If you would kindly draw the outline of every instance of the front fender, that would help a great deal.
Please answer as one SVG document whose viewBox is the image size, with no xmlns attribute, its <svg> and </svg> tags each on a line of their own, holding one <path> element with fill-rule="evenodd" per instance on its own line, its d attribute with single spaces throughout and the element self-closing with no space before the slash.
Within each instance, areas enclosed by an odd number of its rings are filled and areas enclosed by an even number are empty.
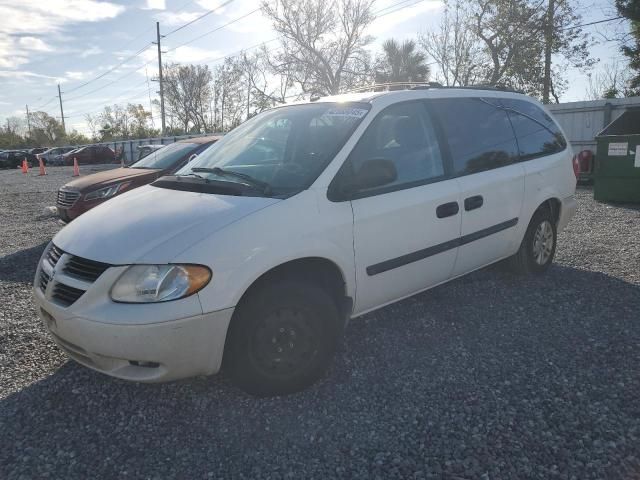
<svg viewBox="0 0 640 480">
<path fill-rule="evenodd" d="M 226 227 L 179 254 L 172 262 L 177 263 L 198 263 L 208 265 L 213 271 L 212 282 L 199 292 L 204 313 L 237 306 L 242 296 L 255 281 L 270 270 L 290 261 L 310 257 L 326 259 L 335 264 L 342 274 L 348 296 L 355 297 L 355 273 L 352 230 L 353 226 L 352 212 L 349 203 L 318 202 L 315 191 L 308 190 L 259 212 L 255 215 L 248 216 Z"/>
</svg>

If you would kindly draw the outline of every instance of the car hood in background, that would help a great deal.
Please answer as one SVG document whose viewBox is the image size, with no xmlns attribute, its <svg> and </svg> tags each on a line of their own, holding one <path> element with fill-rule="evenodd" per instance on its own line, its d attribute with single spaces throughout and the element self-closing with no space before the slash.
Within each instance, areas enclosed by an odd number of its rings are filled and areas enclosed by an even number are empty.
<svg viewBox="0 0 640 480">
<path fill-rule="evenodd" d="M 148 182 L 153 181 L 162 170 L 156 169 L 122 168 L 115 168 L 80 177 L 71 181 L 64 185 L 65 188 L 82 191 L 105 184 L 109 184 L 117 181 L 131 179 L 141 180 L 145 176 L 149 177 Z"/>
<path fill-rule="evenodd" d="M 171 190 L 147 185 L 113 198 L 82 215 L 65 227 L 54 237 L 53 242 L 61 249 L 74 255 L 114 265 L 136 263 L 168 263 L 181 252 L 226 226 L 250 214 L 283 200 L 263 197 L 230 196 Z"/>
</svg>

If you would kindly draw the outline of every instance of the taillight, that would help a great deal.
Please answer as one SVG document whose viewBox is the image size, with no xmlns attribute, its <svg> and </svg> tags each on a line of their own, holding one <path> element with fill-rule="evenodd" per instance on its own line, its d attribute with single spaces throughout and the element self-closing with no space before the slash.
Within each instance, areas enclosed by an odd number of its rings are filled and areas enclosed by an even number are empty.
<svg viewBox="0 0 640 480">
<path fill-rule="evenodd" d="M 583 150 L 578 154 L 579 172 L 582 173 L 591 173 L 593 166 L 593 152 L 590 150 Z"/>
<path fill-rule="evenodd" d="M 577 180 L 580 172 L 580 166 L 578 156 L 578 154 L 575 154 L 572 159 L 572 163 L 574 174 Z"/>
</svg>

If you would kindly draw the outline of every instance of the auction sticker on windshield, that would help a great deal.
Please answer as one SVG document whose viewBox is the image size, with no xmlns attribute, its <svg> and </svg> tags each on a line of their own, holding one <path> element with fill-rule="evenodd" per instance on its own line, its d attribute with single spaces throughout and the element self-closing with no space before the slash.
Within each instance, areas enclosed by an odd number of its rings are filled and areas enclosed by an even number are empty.
<svg viewBox="0 0 640 480">
<path fill-rule="evenodd" d="M 347 117 L 362 118 L 369 111 L 365 109 L 353 108 L 333 108 L 328 110 L 322 116 L 343 117 Z"/>
</svg>

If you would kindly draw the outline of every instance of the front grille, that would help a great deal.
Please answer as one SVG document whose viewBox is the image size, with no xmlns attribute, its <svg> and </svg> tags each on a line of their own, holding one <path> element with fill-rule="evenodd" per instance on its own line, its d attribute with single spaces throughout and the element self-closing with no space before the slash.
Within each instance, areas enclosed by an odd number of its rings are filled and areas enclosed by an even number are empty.
<svg viewBox="0 0 640 480">
<path fill-rule="evenodd" d="M 84 290 L 77 289 L 61 283 L 56 283 L 53 291 L 52 298 L 60 304 L 65 307 L 67 307 L 71 305 L 81 297 L 85 292 Z"/>
<path fill-rule="evenodd" d="M 41 270 L 39 284 L 40 288 L 44 293 L 51 277 L 43 270 Z"/>
<path fill-rule="evenodd" d="M 64 272 L 79 279 L 92 282 L 96 281 L 98 278 L 109 266 L 108 264 L 82 258 L 83 257 L 72 256 L 65 265 L 63 269 Z"/>
<path fill-rule="evenodd" d="M 104 271 L 111 266 L 108 264 L 71 255 L 67 253 L 55 245 L 52 244 L 46 256 L 46 261 L 55 269 L 65 274 L 66 276 L 75 278 L 84 282 L 92 283 L 96 281 Z M 58 304 L 64 307 L 70 306 L 84 294 L 86 290 L 75 288 L 64 283 L 64 277 L 54 277 L 48 274 L 42 267 L 38 281 L 38 285 L 43 292 L 45 292 L 49 284 L 52 283 L 52 291 L 51 298 Z M 64 254 L 64 259 L 61 260 Z"/>
<path fill-rule="evenodd" d="M 58 205 L 64 208 L 71 208 L 75 203 L 78 199 L 80 195 L 80 192 L 60 189 L 57 194 L 57 205 Z"/>
<path fill-rule="evenodd" d="M 47 258 L 52 266 L 55 267 L 55 266 L 60 258 L 64 252 L 57 247 L 53 243 L 48 253 Z"/>
</svg>

